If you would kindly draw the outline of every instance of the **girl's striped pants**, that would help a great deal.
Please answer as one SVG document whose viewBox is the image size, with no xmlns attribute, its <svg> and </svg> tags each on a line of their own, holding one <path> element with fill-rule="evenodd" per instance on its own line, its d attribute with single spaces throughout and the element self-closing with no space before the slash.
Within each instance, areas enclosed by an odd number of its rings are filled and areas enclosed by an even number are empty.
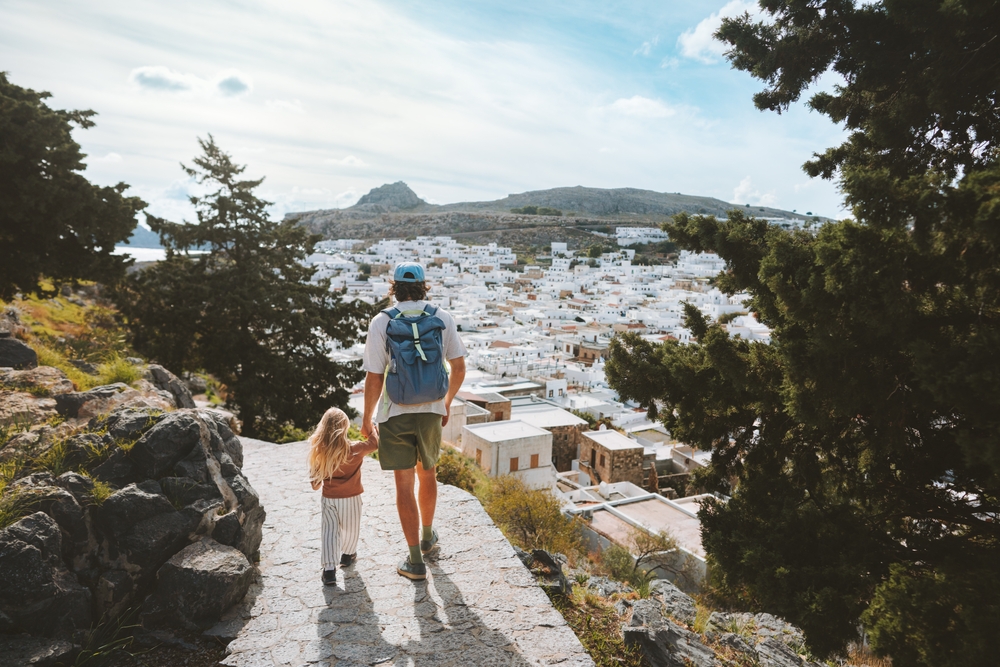
<svg viewBox="0 0 1000 667">
<path fill-rule="evenodd" d="M 347 498 L 330 498 L 322 497 L 322 526 L 321 557 L 323 569 L 334 569 L 339 565 L 342 554 L 356 554 L 362 509 L 361 494 Z"/>
</svg>

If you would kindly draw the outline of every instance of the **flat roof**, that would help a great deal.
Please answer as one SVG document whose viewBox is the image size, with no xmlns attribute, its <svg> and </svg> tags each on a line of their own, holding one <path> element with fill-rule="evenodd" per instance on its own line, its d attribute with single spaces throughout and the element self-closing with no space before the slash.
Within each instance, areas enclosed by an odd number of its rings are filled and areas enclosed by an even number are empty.
<svg viewBox="0 0 1000 667">
<path fill-rule="evenodd" d="M 549 432 L 528 423 L 518 420 L 506 420 L 465 426 L 463 427 L 481 438 L 490 442 L 501 442 L 510 440 L 540 436 L 552 436 Z"/>
<path fill-rule="evenodd" d="M 701 541 L 701 531 L 699 519 L 690 516 L 686 513 L 656 498 L 651 498 L 646 500 L 616 505 L 614 509 L 654 532 L 667 531 L 676 539 L 678 544 L 699 557 L 704 558 L 705 554 Z M 611 512 L 603 510 L 594 510 L 592 527 L 617 542 L 627 544 L 632 525 Z"/>
<path fill-rule="evenodd" d="M 512 404 L 511 417 L 515 418 L 540 428 L 567 426 L 578 426 L 588 424 L 585 420 L 559 407 L 542 402 L 532 403 L 519 403 Z"/>
<path fill-rule="evenodd" d="M 605 448 L 609 450 L 644 449 L 641 444 L 612 429 L 601 431 L 586 431 L 582 435 L 593 440 Z"/>
</svg>

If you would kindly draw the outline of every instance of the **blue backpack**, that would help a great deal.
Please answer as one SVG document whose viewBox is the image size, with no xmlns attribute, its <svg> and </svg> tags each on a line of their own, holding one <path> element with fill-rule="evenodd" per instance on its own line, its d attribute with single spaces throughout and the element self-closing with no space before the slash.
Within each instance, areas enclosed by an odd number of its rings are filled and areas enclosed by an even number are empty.
<svg viewBox="0 0 1000 667">
<path fill-rule="evenodd" d="M 387 346 L 390 358 L 385 381 L 385 390 L 390 400 L 399 405 L 410 405 L 428 403 L 442 399 L 447 393 L 449 382 L 448 370 L 445 365 L 442 337 L 445 323 L 436 315 L 438 308 L 429 304 L 420 311 L 401 311 L 397 308 L 382 310 L 389 318 L 387 330 Z"/>
</svg>

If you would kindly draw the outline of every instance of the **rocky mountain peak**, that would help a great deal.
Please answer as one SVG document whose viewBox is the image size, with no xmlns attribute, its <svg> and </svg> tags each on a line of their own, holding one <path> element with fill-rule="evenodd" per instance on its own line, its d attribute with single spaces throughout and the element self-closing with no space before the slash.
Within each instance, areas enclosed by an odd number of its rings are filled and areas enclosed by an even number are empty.
<svg viewBox="0 0 1000 667">
<path fill-rule="evenodd" d="M 361 197 L 355 207 L 366 207 L 370 205 L 394 209 L 404 210 L 414 208 L 425 203 L 405 182 L 400 181 L 390 184 L 386 184 L 373 189 L 367 194 Z"/>
</svg>

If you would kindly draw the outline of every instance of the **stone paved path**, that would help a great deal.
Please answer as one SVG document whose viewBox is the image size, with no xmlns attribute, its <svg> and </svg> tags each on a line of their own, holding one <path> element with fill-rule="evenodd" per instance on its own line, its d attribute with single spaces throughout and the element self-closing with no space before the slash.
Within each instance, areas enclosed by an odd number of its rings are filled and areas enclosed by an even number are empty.
<svg viewBox="0 0 1000 667">
<path fill-rule="evenodd" d="M 436 524 L 442 547 L 428 559 L 428 580 L 414 583 L 394 571 L 407 552 L 397 518 L 391 473 L 382 473 L 376 461 L 367 458 L 363 466 L 364 512 L 356 565 L 338 571 L 338 586 L 324 587 L 320 580 L 320 535 L 319 496 L 306 482 L 306 443 L 276 445 L 245 439 L 245 472 L 267 511 L 260 561 L 261 578 L 242 603 L 208 633 L 234 638 L 223 664 L 233 667 L 283 665 L 321 665 L 329 667 L 386 666 L 518 667 L 532 665 L 593 666 L 592 660 L 477 501 L 472 495 L 450 486 L 440 486 Z"/>
</svg>

